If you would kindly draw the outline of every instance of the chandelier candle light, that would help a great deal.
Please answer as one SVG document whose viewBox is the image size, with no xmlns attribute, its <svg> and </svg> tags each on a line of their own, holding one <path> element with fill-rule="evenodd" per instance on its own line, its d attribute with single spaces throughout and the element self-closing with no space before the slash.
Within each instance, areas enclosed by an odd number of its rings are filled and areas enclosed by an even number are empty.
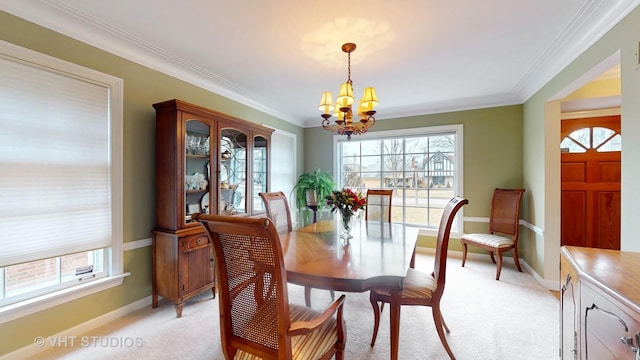
<svg viewBox="0 0 640 360">
<path fill-rule="evenodd" d="M 342 51 L 348 54 L 348 78 L 346 82 L 341 84 L 335 106 L 334 106 L 331 92 L 326 91 L 322 93 L 321 101 L 318 110 L 323 111 L 322 118 L 323 118 L 322 125 L 324 129 L 343 135 L 347 135 L 347 140 L 350 140 L 352 134 L 362 134 L 375 124 L 375 119 L 373 115 L 377 112 L 373 108 L 379 104 L 374 87 L 365 87 L 363 96 L 360 100 L 356 116 L 360 117 L 359 121 L 353 122 L 353 116 L 352 105 L 354 104 L 353 89 L 351 77 L 351 72 L 350 55 L 356 48 L 355 43 L 346 43 L 342 45 Z M 330 119 L 333 109 L 336 110 L 334 114 L 337 118 L 332 126 Z"/>
</svg>

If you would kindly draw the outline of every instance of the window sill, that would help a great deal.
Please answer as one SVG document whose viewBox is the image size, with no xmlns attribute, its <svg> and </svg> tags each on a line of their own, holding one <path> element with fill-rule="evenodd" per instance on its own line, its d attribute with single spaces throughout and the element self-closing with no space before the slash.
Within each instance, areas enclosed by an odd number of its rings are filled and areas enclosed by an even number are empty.
<svg viewBox="0 0 640 360">
<path fill-rule="evenodd" d="M 104 278 L 54 292 L 31 299 L 23 301 L 0 308 L 0 324 L 4 323 L 44 310 L 108 289 L 113 287 L 122 285 L 124 278 L 131 274 L 127 272 L 122 274 Z"/>
</svg>

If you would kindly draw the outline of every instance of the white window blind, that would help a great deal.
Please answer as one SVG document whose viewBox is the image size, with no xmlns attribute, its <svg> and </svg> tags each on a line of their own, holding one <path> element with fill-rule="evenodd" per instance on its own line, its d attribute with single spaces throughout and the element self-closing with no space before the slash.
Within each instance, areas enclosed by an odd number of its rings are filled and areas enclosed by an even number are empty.
<svg viewBox="0 0 640 360">
<path fill-rule="evenodd" d="M 110 116 L 110 88 L 104 84 L 16 59 L 0 54 L 0 230 L 0 267 L 34 260 L 111 246 L 112 242 Z"/>
</svg>

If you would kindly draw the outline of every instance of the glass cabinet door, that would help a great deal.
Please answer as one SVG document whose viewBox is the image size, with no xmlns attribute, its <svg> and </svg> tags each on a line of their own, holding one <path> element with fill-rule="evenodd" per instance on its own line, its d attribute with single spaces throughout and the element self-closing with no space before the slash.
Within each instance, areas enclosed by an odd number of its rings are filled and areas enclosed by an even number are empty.
<svg viewBox="0 0 640 360">
<path fill-rule="evenodd" d="M 220 132 L 220 167 L 219 182 L 218 186 L 219 190 L 219 214 L 224 215 L 231 215 L 247 213 L 247 183 L 246 179 L 247 175 L 247 143 L 248 135 L 239 130 L 231 128 L 222 128 Z"/>
<path fill-rule="evenodd" d="M 202 121 L 189 118 L 186 122 L 186 129 L 184 141 L 184 168 L 185 172 L 184 179 L 184 215 L 185 223 L 190 223 L 192 214 L 199 212 L 204 213 L 209 213 L 210 209 L 210 191 L 211 187 L 209 183 L 211 177 L 210 164 L 210 151 L 211 147 L 210 130 L 210 126 Z"/>
<path fill-rule="evenodd" d="M 267 140 L 262 136 L 255 136 L 253 146 L 253 190 L 252 194 L 253 202 L 253 214 L 265 212 L 264 204 L 259 195 L 259 193 L 268 191 L 267 168 L 268 147 Z"/>
</svg>

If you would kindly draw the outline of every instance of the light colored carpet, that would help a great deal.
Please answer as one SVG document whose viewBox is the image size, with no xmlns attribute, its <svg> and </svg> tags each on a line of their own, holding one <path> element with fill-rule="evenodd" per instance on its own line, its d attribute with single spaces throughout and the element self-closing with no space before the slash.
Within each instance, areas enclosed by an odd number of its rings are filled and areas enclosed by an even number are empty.
<svg viewBox="0 0 640 360">
<path fill-rule="evenodd" d="M 459 255 L 452 253 L 448 261 L 447 284 L 442 302 L 443 315 L 451 331 L 448 341 L 457 359 L 533 359 L 558 359 L 559 337 L 559 302 L 549 291 L 540 286 L 530 274 L 517 272 L 512 263 L 505 263 L 500 281 L 495 281 L 495 267 L 488 258 L 474 258 L 468 260 L 465 268 L 461 268 Z M 211 299 L 211 292 L 206 292 L 186 303 L 182 318 L 177 319 L 172 304 L 162 303 L 158 309 L 147 308 L 130 314 L 114 322 L 78 336 L 73 346 L 45 346 L 35 359 L 223 359 L 219 341 L 218 302 Z M 376 360 L 389 358 L 389 311 L 383 313 L 377 341 L 374 349 L 369 346 L 373 325 L 373 316 L 367 293 L 358 294 L 347 293 L 345 312 L 347 331 L 346 359 L 365 359 Z M 400 359 L 448 359 L 435 330 L 430 308 L 404 306 L 401 312 Z M 321 308 L 330 302 L 329 291 L 315 289 L 312 294 L 314 308 Z M 303 304 L 303 287 L 290 284 L 290 301 Z M 416 267 L 426 270 L 432 268 L 432 255 L 418 254 Z"/>
</svg>

